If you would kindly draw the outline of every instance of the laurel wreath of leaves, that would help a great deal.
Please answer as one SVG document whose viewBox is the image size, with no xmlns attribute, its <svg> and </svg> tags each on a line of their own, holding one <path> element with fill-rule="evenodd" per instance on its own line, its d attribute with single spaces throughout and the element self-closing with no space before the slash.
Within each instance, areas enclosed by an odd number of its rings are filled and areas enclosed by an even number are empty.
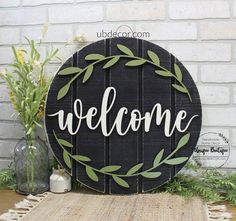
<svg viewBox="0 0 236 221">
<path fill-rule="evenodd" d="M 73 155 L 67 150 L 74 147 L 72 144 L 64 139 L 58 138 L 54 130 L 53 131 L 54 136 L 58 144 L 63 149 L 63 159 L 68 168 L 72 168 L 72 160 L 76 161 L 85 167 L 85 170 L 88 177 L 95 182 L 99 181 L 98 173 L 111 176 L 118 185 L 129 189 L 129 185 L 124 178 L 129 177 L 140 176 L 151 179 L 156 178 L 161 176 L 161 172 L 153 171 L 163 164 L 172 165 L 178 165 L 187 161 L 189 157 L 180 157 L 172 158 L 178 150 L 187 144 L 190 138 L 190 133 L 185 134 L 179 141 L 176 147 L 167 157 L 163 159 L 164 153 L 164 148 L 154 158 L 152 167 L 143 171 L 144 163 L 139 163 L 133 166 L 124 174 L 116 173 L 121 169 L 121 165 L 110 165 L 97 169 L 87 163 L 92 161 L 89 157 L 82 155 Z M 176 90 L 187 95 L 190 101 L 193 102 L 190 94 L 183 82 L 183 75 L 178 65 L 174 63 L 174 69 L 175 73 L 172 73 L 161 65 L 159 57 L 155 52 L 148 50 L 147 54 L 150 60 L 135 56 L 129 48 L 121 44 L 117 44 L 117 48 L 124 54 L 118 55 L 114 55 L 106 57 L 100 54 L 90 54 L 85 57 L 85 60 L 93 62 L 84 68 L 74 67 L 69 67 L 62 70 L 57 74 L 60 76 L 74 75 L 69 82 L 66 83 L 59 91 L 57 95 L 57 100 L 60 100 L 66 96 L 69 91 L 71 85 L 79 76 L 83 76 L 82 83 L 86 83 L 92 75 L 95 65 L 103 61 L 107 61 L 103 67 L 103 69 L 111 68 L 114 65 L 122 58 L 131 59 L 124 65 L 130 67 L 136 67 L 148 63 L 156 67 L 155 73 L 161 77 L 174 78 L 179 84 L 172 84 L 172 87 Z"/>
<path fill-rule="evenodd" d="M 77 78 L 83 74 L 83 78 L 82 83 L 86 83 L 92 75 L 95 65 L 103 61 L 107 61 L 103 67 L 103 69 L 111 68 L 114 64 L 115 65 L 121 58 L 132 59 L 124 65 L 130 67 L 135 67 L 143 65 L 146 63 L 153 65 L 155 68 L 159 68 L 154 72 L 159 76 L 168 78 L 174 78 L 178 83 L 171 86 L 176 90 L 188 96 L 190 101 L 192 102 L 191 96 L 187 88 L 183 82 L 183 75 L 178 65 L 174 63 L 174 69 L 175 73 L 173 73 L 161 66 L 160 60 L 157 54 L 149 49 L 147 52 L 147 54 L 150 60 L 136 56 L 133 53 L 129 48 L 121 44 L 117 44 L 117 48 L 124 54 L 118 55 L 112 55 L 107 57 L 103 55 L 99 54 L 90 54 L 85 57 L 85 60 L 93 62 L 87 66 L 83 68 L 75 67 L 69 67 L 62 70 L 58 73 L 59 76 L 63 76 L 74 75 L 74 77 L 62 87 L 59 91 L 57 95 L 57 100 L 59 100 L 66 96 L 69 90 L 71 85 Z"/>
<path fill-rule="evenodd" d="M 178 157 L 172 158 L 176 153 L 179 150 L 187 144 L 190 138 L 190 132 L 181 137 L 176 147 L 167 157 L 163 159 L 164 153 L 164 148 L 161 150 L 159 152 L 155 157 L 152 164 L 152 167 L 143 171 L 144 163 L 139 163 L 133 166 L 124 174 L 114 173 L 121 169 L 121 165 L 110 165 L 103 167 L 99 169 L 95 168 L 88 164 L 88 162 L 91 162 L 91 158 L 83 155 L 73 155 L 67 150 L 73 148 L 73 145 L 69 142 L 60 138 L 59 139 L 54 130 L 53 131 L 54 136 L 58 144 L 63 150 L 63 158 L 65 163 L 70 170 L 72 166 L 72 159 L 76 161 L 80 164 L 84 166 L 87 175 L 92 181 L 98 182 L 99 180 L 97 173 L 101 173 L 102 174 L 111 176 L 116 183 L 122 187 L 129 188 L 129 184 L 122 178 L 137 176 L 141 175 L 139 176 L 152 179 L 161 176 L 161 172 L 153 171 L 157 168 L 163 164 L 172 165 L 178 165 L 183 163 L 187 161 L 189 157 Z"/>
</svg>

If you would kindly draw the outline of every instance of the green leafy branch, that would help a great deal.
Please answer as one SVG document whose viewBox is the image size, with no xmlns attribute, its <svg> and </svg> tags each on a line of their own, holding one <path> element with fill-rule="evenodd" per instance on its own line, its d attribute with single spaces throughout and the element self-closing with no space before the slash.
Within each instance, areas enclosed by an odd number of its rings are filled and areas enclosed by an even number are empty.
<svg viewBox="0 0 236 221">
<path fill-rule="evenodd" d="M 128 177 L 141 176 L 152 179 L 161 176 L 161 172 L 153 171 L 157 168 L 163 164 L 172 165 L 178 165 L 187 161 L 189 157 L 180 157 L 172 158 L 176 153 L 180 149 L 187 144 L 190 138 L 190 133 L 185 134 L 179 141 L 176 148 L 167 157 L 163 159 L 164 149 L 161 150 L 155 157 L 152 164 L 152 167 L 143 171 L 141 170 L 145 163 L 139 163 L 131 167 L 125 174 L 114 173 L 121 169 L 121 165 L 109 165 L 99 169 L 91 166 L 86 162 L 91 162 L 91 159 L 89 157 L 82 155 L 73 155 L 67 151 L 67 148 L 73 148 L 73 145 L 69 142 L 63 139 L 58 138 L 54 130 L 53 131 L 54 137 L 59 145 L 63 151 L 63 158 L 65 163 L 70 170 L 72 166 L 72 159 L 76 161 L 85 167 L 85 170 L 89 178 L 94 181 L 98 183 L 99 179 L 96 173 L 98 173 L 111 176 L 116 183 L 122 187 L 129 188 L 129 184 L 122 178 Z"/>
<path fill-rule="evenodd" d="M 159 57 L 156 53 L 150 50 L 146 51 L 150 60 L 135 56 L 131 50 L 127 47 L 121 44 L 117 44 L 117 48 L 124 54 L 122 55 L 114 55 L 106 57 L 100 54 L 90 54 L 85 57 L 85 60 L 93 62 L 87 66 L 83 68 L 75 67 L 69 67 L 62 70 L 57 74 L 60 76 L 76 75 L 60 89 L 57 95 L 57 100 L 62 99 L 68 92 L 72 83 L 80 76 L 84 73 L 82 83 L 84 83 L 88 81 L 92 74 L 94 69 L 94 66 L 99 63 L 108 60 L 103 67 L 103 69 L 109 68 L 116 64 L 121 58 L 127 58 L 133 60 L 126 62 L 125 66 L 133 67 L 140 66 L 146 63 L 148 63 L 158 68 L 159 69 L 154 71 L 158 75 L 164 77 L 169 77 L 173 78 L 177 80 L 178 84 L 172 84 L 172 87 L 178 91 L 185 94 L 189 97 L 189 98 L 192 103 L 192 99 L 190 94 L 183 82 L 183 76 L 181 71 L 178 65 L 174 63 L 174 69 L 175 73 L 171 73 L 170 71 L 165 68 L 161 66 Z"/>
<path fill-rule="evenodd" d="M 151 192 L 166 192 L 179 195 L 188 198 L 196 196 L 201 197 L 204 201 L 211 202 L 220 202 L 227 201 L 232 204 L 236 205 L 236 172 L 231 173 L 227 173 L 223 171 L 216 169 L 210 169 L 204 168 L 199 165 L 192 164 L 188 162 L 185 167 L 185 172 L 180 173 L 176 176 L 169 182 L 168 182 L 154 190 Z"/>
</svg>

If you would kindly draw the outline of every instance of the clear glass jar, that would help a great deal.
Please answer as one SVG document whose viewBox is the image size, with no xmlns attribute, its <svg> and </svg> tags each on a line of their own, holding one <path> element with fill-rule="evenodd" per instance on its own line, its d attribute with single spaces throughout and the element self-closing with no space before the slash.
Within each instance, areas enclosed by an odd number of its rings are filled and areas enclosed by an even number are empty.
<svg viewBox="0 0 236 221">
<path fill-rule="evenodd" d="M 14 158 L 15 165 L 16 169 L 16 192 L 23 194 L 37 194 L 45 192 L 49 189 L 49 162 L 48 149 L 44 142 L 39 138 L 31 140 L 27 140 L 23 137 L 16 145 L 15 149 Z"/>
</svg>

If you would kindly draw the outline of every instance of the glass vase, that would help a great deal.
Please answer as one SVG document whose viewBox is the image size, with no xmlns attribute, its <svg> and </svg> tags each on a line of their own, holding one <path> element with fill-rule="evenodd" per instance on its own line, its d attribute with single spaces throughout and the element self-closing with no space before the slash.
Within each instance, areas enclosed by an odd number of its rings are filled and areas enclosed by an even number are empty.
<svg viewBox="0 0 236 221">
<path fill-rule="evenodd" d="M 48 149 L 44 142 L 39 138 L 33 139 L 31 140 L 23 138 L 16 144 L 15 150 L 14 159 L 16 170 L 16 192 L 27 195 L 30 194 L 37 194 L 45 192 L 49 189 L 49 162 Z"/>
</svg>

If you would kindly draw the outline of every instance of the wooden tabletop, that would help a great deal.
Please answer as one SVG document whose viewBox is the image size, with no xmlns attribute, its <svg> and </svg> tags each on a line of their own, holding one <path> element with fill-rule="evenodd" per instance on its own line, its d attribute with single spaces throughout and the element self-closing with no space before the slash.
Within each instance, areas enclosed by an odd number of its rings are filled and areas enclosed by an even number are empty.
<svg viewBox="0 0 236 221">
<path fill-rule="evenodd" d="M 14 191 L 10 190 L 0 190 L 0 214 L 4 213 L 5 212 L 9 209 L 13 209 L 15 204 L 16 203 L 24 199 L 25 197 L 25 196 L 18 194 Z"/>
</svg>

